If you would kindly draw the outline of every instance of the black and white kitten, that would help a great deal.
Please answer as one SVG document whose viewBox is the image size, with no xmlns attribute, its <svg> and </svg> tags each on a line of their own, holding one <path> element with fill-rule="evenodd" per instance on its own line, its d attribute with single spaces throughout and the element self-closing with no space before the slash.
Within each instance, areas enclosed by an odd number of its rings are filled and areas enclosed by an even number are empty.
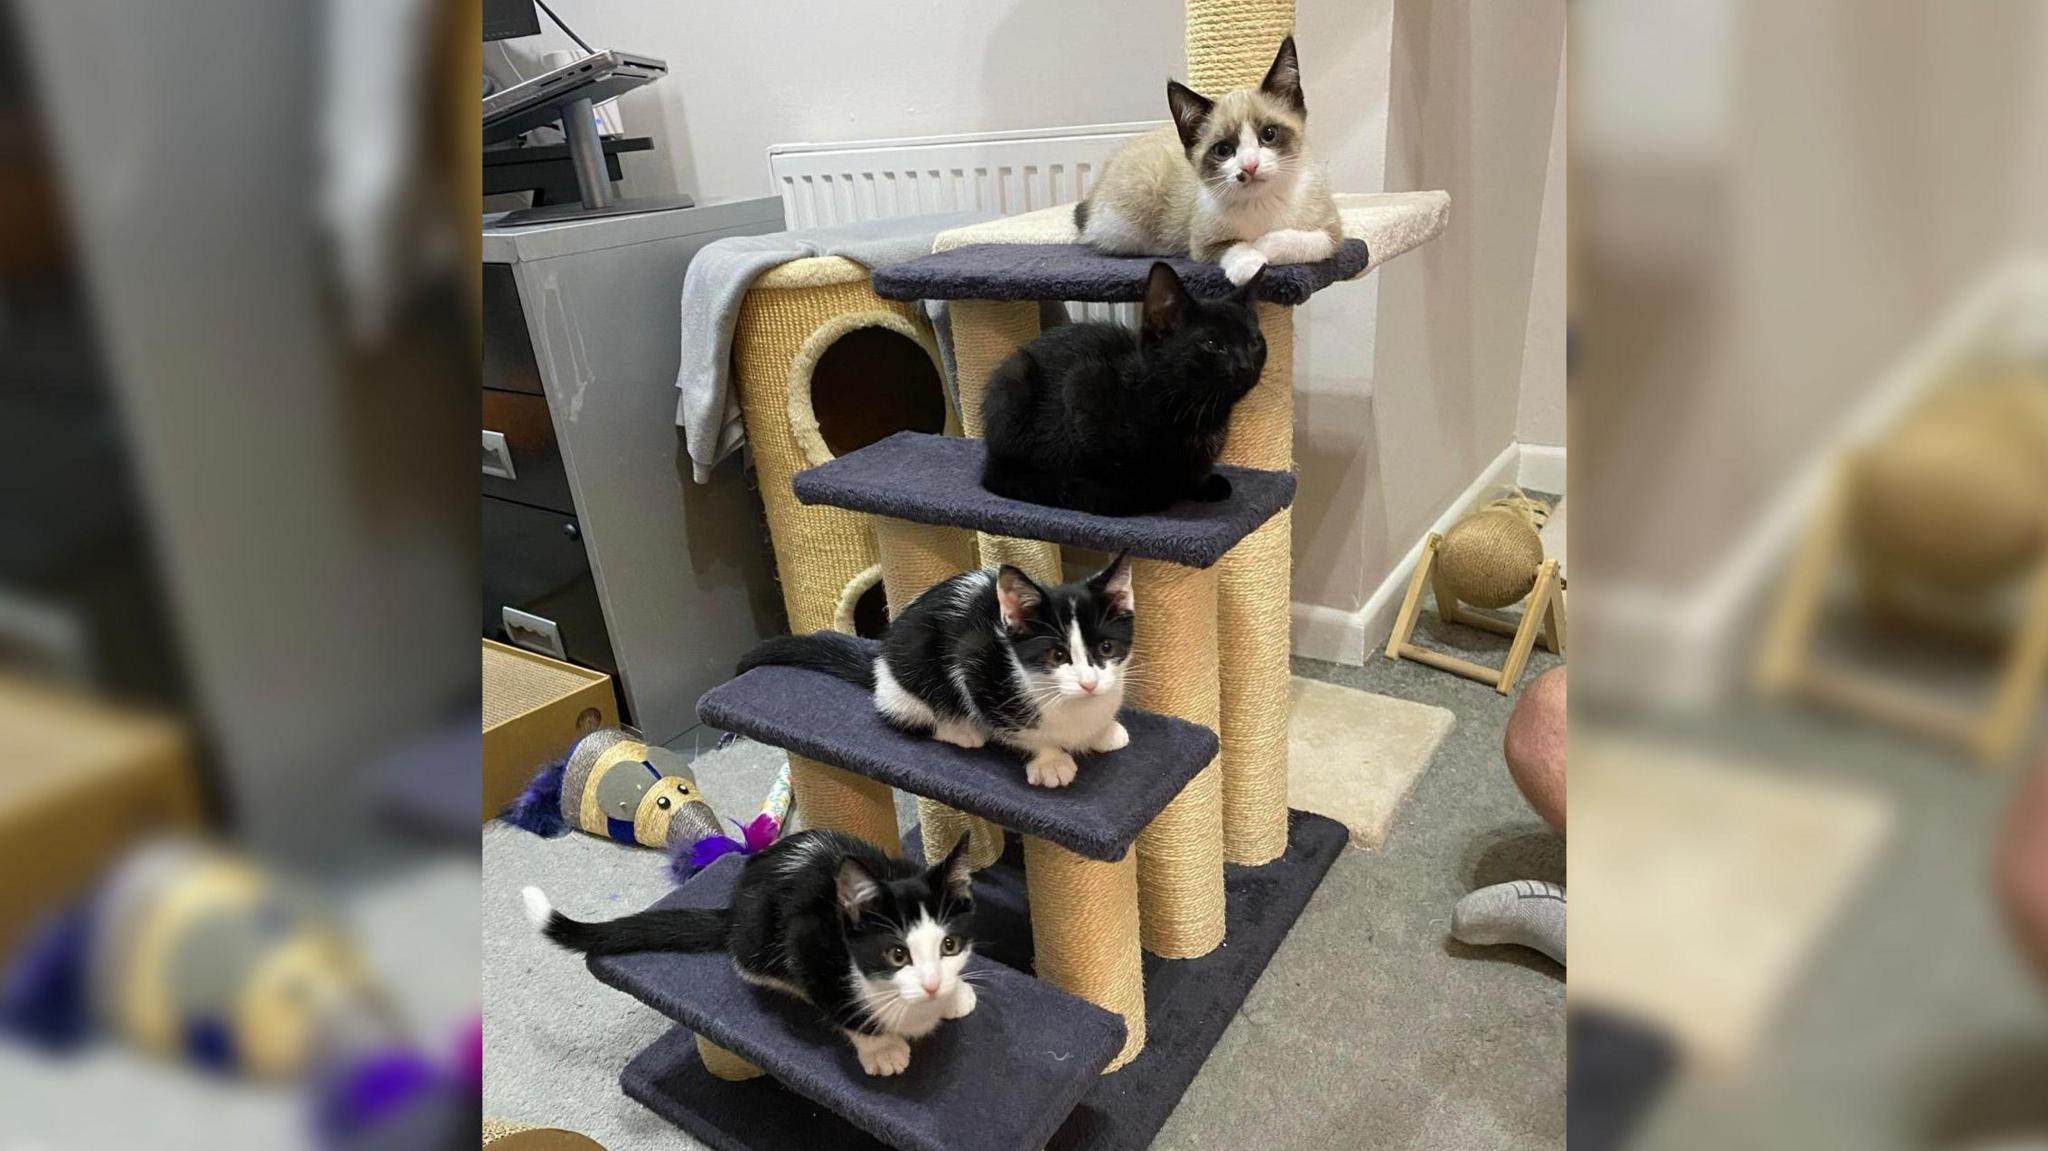
<svg viewBox="0 0 2048 1151">
<path fill-rule="evenodd" d="M 942 1020 L 963 1018 L 976 1008 L 976 994 L 963 969 L 974 948 L 971 878 L 963 836 L 942 861 L 928 868 L 892 858 L 861 840 L 834 831 L 812 830 L 789 835 L 743 863 L 730 909 L 655 909 L 605 922 L 583 922 L 561 915 L 537 887 L 523 889 L 527 915 L 549 940 L 574 951 L 603 955 L 651 951 L 728 952 L 742 980 L 804 999 L 816 1007 L 850 1039 L 867 1074 L 897 1075 L 910 1065 L 909 1041 L 930 1034 Z"/>
<path fill-rule="evenodd" d="M 1130 563 L 1121 555 L 1104 570 L 1083 581 L 1044 588 L 1014 566 L 964 573 L 929 588 L 890 624 L 876 658 L 850 636 L 830 631 L 767 640 L 741 659 L 739 673 L 761 665 L 791 665 L 823 671 L 871 689 L 878 712 L 894 727 L 969 749 L 995 742 L 1023 754 L 1029 784 L 1063 788 L 1076 778 L 1075 752 L 1109 752 L 1127 746 L 1130 735 L 1116 717 L 1122 703 L 1134 621 Z"/>
<path fill-rule="evenodd" d="M 1148 278 L 1139 333 L 1114 324 L 1078 323 L 1050 328 L 1003 362 L 989 378 L 984 405 L 986 453 L 982 484 L 995 494 L 1038 504 L 1118 516 L 1161 511 L 1184 499 L 1220 501 L 1231 493 L 1228 481 L 1213 471 L 1234 405 L 1256 386 L 1267 352 L 1252 305 L 1258 277 L 1218 300 L 1193 299 L 1169 265 L 1155 262 Z"/>
</svg>

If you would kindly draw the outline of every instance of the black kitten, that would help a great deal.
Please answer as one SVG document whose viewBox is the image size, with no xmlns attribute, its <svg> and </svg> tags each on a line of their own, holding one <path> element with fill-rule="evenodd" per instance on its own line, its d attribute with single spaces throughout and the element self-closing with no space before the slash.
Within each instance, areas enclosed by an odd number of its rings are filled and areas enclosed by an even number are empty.
<svg viewBox="0 0 2048 1151">
<path fill-rule="evenodd" d="M 804 998 L 846 1033 L 869 1075 L 894 1075 L 908 1068 L 910 1040 L 928 1035 L 942 1020 L 962 1018 L 974 1010 L 977 996 L 962 971 L 972 950 L 973 899 L 964 836 L 939 864 L 926 869 L 888 856 L 863 841 L 837 832 L 814 830 L 788 836 L 744 862 L 730 909 L 654 909 L 607 922 L 582 922 L 560 915 L 537 887 L 524 889 L 527 914 L 548 938 L 566 948 L 594 955 L 654 951 L 701 952 L 726 949 L 745 981 Z"/>
<path fill-rule="evenodd" d="M 1130 735 L 1116 717 L 1123 699 L 1134 621 L 1130 563 L 1120 555 L 1107 568 L 1086 580 L 1045 589 L 1015 567 L 963 573 L 928 588 L 888 626 L 879 658 L 850 636 L 830 631 L 767 640 L 741 658 L 738 673 L 763 665 L 791 665 L 826 672 L 872 690 L 876 711 L 894 727 L 973 750 L 993 741 L 1024 754 L 1027 782 L 1044 787 L 1065 787 L 1077 778 L 1076 752 L 1111 752 L 1126 746 Z"/>
<path fill-rule="evenodd" d="M 1154 263 L 1148 280 L 1139 334 L 1113 324 L 1072 324 L 1049 329 L 1004 362 L 989 378 L 984 409 L 987 452 L 982 484 L 991 492 L 1014 499 L 1106 515 L 1130 515 L 1161 511 L 1182 499 L 1222 500 L 1230 494 L 1229 482 L 1213 471 L 1234 405 L 1255 386 L 1267 351 L 1252 306 L 1258 275 L 1221 299 L 1205 301 L 1190 297 L 1169 264 Z"/>
</svg>

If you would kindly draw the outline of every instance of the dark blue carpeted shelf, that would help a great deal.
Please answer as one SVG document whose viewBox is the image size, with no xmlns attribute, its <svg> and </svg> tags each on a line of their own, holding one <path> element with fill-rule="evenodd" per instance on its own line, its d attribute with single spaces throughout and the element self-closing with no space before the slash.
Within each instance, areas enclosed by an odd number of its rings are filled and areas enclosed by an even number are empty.
<svg viewBox="0 0 2048 1151">
<path fill-rule="evenodd" d="M 1147 1046 L 1137 1059 L 1112 1074 L 1097 1077 L 1045 1146 L 1050 1151 L 1121 1151 L 1148 1146 L 1193 1080 L 1347 841 L 1347 830 L 1327 817 L 1291 812 L 1289 848 L 1281 859 L 1260 867 L 1226 866 L 1227 944 L 1198 959 L 1173 962 L 1146 956 Z M 706 1073 L 687 1032 L 677 1031 L 655 1042 L 631 1062 L 620 1079 L 627 1094 L 719 1151 L 871 1151 L 880 1145 L 832 1115 L 764 1080 L 727 1084 Z M 975 875 L 977 953 L 1028 967 L 1032 947 L 1020 852 L 1014 841 L 1000 863 Z M 997 1145 L 978 1133 L 959 1145 L 964 1151 Z M 906 839 L 906 853 L 917 855 L 914 829 Z M 991 1056 L 989 1062 L 1002 1067 L 1008 1058 Z"/>
<path fill-rule="evenodd" d="M 1104 255 L 1080 244 L 988 244 L 964 246 L 876 270 L 872 280 L 877 295 L 896 300 L 1133 301 L 1141 299 L 1154 257 Z M 1269 265 L 1260 283 L 1259 299 L 1288 306 L 1304 303 L 1313 292 L 1366 270 L 1369 254 L 1364 240 L 1346 239 L 1331 258 L 1315 264 Z M 1167 259 L 1195 297 L 1214 298 L 1233 289 L 1218 265 L 1179 257 Z"/>
<path fill-rule="evenodd" d="M 976 956 L 978 1007 L 969 1017 L 943 1023 L 932 1035 L 914 1044 L 910 1068 L 898 1077 L 872 1077 L 863 1072 L 849 1042 L 810 1008 L 788 996 L 742 983 L 724 953 L 692 955 L 659 953 L 590 958 L 592 974 L 760 1067 L 785 1087 L 829 1109 L 865 1132 L 906 1151 L 954 1151 L 958 1149 L 1034 1151 L 1044 1145 L 1122 1046 L 1125 1032 L 1122 1018 L 998 963 Z M 742 861 L 727 856 L 657 903 L 658 907 L 724 907 L 728 904 Z M 740 1133 L 695 1132 L 708 1141 L 740 1146 Z M 673 1051 L 680 1036 L 670 1035 L 668 1054 L 695 1060 L 694 1043 Z"/>
<path fill-rule="evenodd" d="M 1218 752 L 1218 740 L 1210 728 L 1126 707 L 1119 717 L 1130 734 L 1130 745 L 1117 752 L 1079 756 L 1076 782 L 1061 789 L 1027 784 L 1022 759 L 1014 752 L 992 747 L 972 751 L 893 729 L 877 716 L 869 691 L 820 672 L 779 666 L 756 668 L 707 692 L 698 703 L 702 721 L 958 808 L 1016 831 L 1031 834 L 1093 859 L 1120 860 L 1139 833 Z"/>
<path fill-rule="evenodd" d="M 1293 501 L 1297 482 L 1293 474 L 1222 466 L 1216 469 L 1233 485 L 1230 499 L 1213 503 L 1186 501 L 1153 516 L 1110 517 L 1038 505 L 996 496 L 980 486 L 985 446 L 980 440 L 900 431 L 880 441 L 795 475 L 793 488 L 800 501 L 871 513 L 921 524 L 935 524 L 1113 552 L 1127 549 L 1135 556 L 1202 568 L 1211 566 L 1241 540 Z"/>
</svg>

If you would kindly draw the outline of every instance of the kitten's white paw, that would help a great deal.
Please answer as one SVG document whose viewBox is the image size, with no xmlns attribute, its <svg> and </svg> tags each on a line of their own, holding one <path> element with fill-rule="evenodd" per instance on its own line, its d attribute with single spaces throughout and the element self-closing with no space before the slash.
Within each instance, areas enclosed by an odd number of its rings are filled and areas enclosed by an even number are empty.
<svg viewBox="0 0 2048 1151">
<path fill-rule="evenodd" d="M 973 986 L 963 979 L 957 984 L 955 992 L 949 1004 L 943 1013 L 943 1018 L 950 1020 L 960 1019 L 972 1013 L 977 1005 L 977 996 Z"/>
<path fill-rule="evenodd" d="M 870 1075 L 889 1076 L 899 1074 L 909 1067 L 911 1053 L 908 1042 L 898 1035 L 871 1036 L 849 1032 L 849 1036 L 855 1045 L 863 1070 Z"/>
<path fill-rule="evenodd" d="M 1232 285 L 1243 285 L 1269 262 L 1264 254 L 1249 244 L 1241 242 L 1233 245 L 1223 253 L 1219 263 Z"/>
<path fill-rule="evenodd" d="M 1114 721 L 1102 731 L 1090 745 L 1090 750 L 1097 752 L 1112 752 L 1128 746 L 1130 739 L 1128 731 L 1120 722 Z"/>
<path fill-rule="evenodd" d="M 538 929 L 545 929 L 551 917 L 553 909 L 550 902 L 543 892 L 537 886 L 528 886 L 522 889 L 522 898 L 526 915 L 531 925 Z"/>
<path fill-rule="evenodd" d="M 971 723 L 959 721 L 949 721 L 941 720 L 934 729 L 934 739 L 969 750 L 978 749 L 986 745 L 989 737 L 987 733 Z"/>
<path fill-rule="evenodd" d="M 1035 786 L 1054 788 L 1067 786 L 1072 783 L 1078 772 L 1077 764 L 1069 753 L 1055 749 L 1046 749 L 1033 754 L 1026 764 L 1027 782 Z"/>
</svg>

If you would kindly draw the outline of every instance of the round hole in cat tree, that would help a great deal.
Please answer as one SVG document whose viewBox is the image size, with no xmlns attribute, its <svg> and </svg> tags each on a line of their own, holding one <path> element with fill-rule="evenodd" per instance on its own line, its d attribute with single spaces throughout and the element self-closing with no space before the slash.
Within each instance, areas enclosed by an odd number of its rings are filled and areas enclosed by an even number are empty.
<svg viewBox="0 0 2048 1151">
<path fill-rule="evenodd" d="M 945 430 L 946 406 L 941 377 L 929 353 L 914 340 L 884 327 L 866 326 L 853 329 L 832 343 L 819 357 L 811 375 L 810 400 L 823 442 L 835 456 L 842 456 L 904 429 L 935 434 Z"/>
<path fill-rule="evenodd" d="M 885 632 L 888 621 L 888 612 L 884 585 L 878 581 L 861 593 L 855 601 L 853 611 L 853 621 L 855 634 L 864 638 L 877 639 Z"/>
</svg>

